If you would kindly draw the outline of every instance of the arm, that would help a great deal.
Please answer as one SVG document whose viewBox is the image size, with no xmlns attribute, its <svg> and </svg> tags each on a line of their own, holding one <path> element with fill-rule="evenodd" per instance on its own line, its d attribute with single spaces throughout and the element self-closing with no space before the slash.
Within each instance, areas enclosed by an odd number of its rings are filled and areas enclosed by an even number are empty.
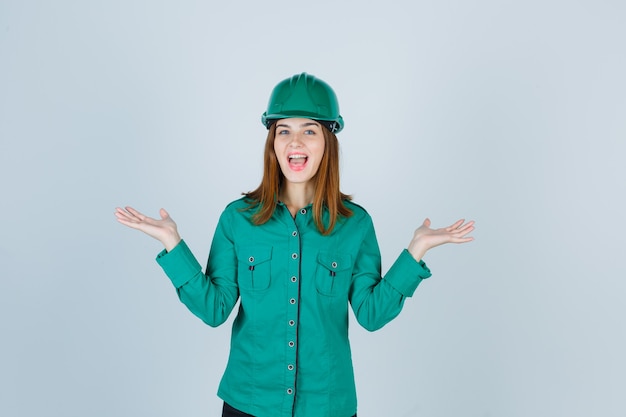
<svg viewBox="0 0 626 417">
<path fill-rule="evenodd" d="M 236 282 L 236 259 L 234 253 L 234 246 L 230 237 L 228 223 L 222 215 L 214 236 L 206 274 L 202 272 L 201 267 L 186 244 L 180 237 L 175 223 L 164 209 L 160 210 L 161 220 L 147 217 L 129 206 L 125 209 L 117 208 L 115 213 L 119 222 L 129 227 L 139 230 L 160 241 L 166 249 L 157 256 L 157 261 L 176 288 L 179 298 L 190 310 L 195 315 L 211 326 L 218 326 L 225 321 L 235 305 L 239 294 Z"/>
<path fill-rule="evenodd" d="M 365 232 L 357 255 L 354 262 L 353 277 L 349 295 L 351 305 L 357 320 L 361 326 L 370 331 L 374 331 L 380 329 L 399 314 L 402 309 L 405 299 L 413 294 L 420 282 L 430 276 L 430 271 L 423 262 L 417 262 L 407 250 L 403 251 L 384 277 L 381 276 L 381 257 L 373 225 L 369 216 L 363 222 Z"/>
<path fill-rule="evenodd" d="M 431 276 L 430 270 L 422 260 L 424 253 L 433 247 L 452 242 L 463 243 L 473 239 L 465 236 L 473 230 L 473 221 L 464 225 L 462 220 L 447 228 L 432 230 L 428 219 L 415 231 L 414 236 L 408 248 L 402 252 L 383 279 L 381 276 L 380 253 L 371 219 L 368 218 L 365 234 L 355 261 L 352 285 L 350 291 L 350 301 L 357 320 L 361 326 L 371 331 L 381 328 L 399 314 L 407 297 L 411 297 L 422 280 Z"/>
<path fill-rule="evenodd" d="M 228 235 L 228 225 L 220 218 L 213 240 L 205 274 L 201 271 L 201 267 L 183 240 L 170 252 L 162 251 L 157 257 L 157 261 L 176 288 L 180 301 L 195 315 L 208 325 L 214 327 L 218 326 L 225 322 L 235 305 L 239 295 L 236 279 L 236 261 L 234 247 Z"/>
</svg>

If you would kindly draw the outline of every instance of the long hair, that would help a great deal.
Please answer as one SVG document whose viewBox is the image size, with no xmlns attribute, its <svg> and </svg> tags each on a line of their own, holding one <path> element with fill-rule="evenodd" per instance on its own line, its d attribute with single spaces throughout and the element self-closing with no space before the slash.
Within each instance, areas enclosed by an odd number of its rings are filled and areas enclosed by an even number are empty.
<svg viewBox="0 0 626 417">
<path fill-rule="evenodd" d="M 344 200 L 350 200 L 351 196 L 344 194 L 340 191 L 339 168 L 339 145 L 336 135 L 329 131 L 326 127 L 322 127 L 325 144 L 324 153 L 317 172 L 313 178 L 315 191 L 313 205 L 313 217 L 317 228 L 321 234 L 326 235 L 331 234 L 339 216 L 349 217 L 354 213 L 344 204 Z M 270 126 L 265 144 L 263 176 L 262 181 L 258 188 L 253 191 L 244 194 L 249 201 L 248 209 L 257 209 L 252 218 L 255 225 L 260 225 L 269 221 L 274 212 L 280 189 L 284 182 L 285 178 L 280 168 L 274 149 L 276 122 Z M 328 209 L 328 224 L 324 224 L 323 217 L 324 208 Z"/>
</svg>

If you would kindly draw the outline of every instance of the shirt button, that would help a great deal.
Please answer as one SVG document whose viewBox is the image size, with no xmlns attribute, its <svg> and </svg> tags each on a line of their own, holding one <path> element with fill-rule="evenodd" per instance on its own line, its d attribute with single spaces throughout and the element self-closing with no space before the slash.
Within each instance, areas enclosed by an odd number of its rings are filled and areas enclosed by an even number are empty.
<svg viewBox="0 0 626 417">
<path fill-rule="evenodd" d="M 254 262 L 254 257 L 250 256 L 252 257 L 249 257 L 249 262 L 252 263 Z"/>
<path fill-rule="evenodd" d="M 292 256 L 292 260 L 293 258 L 294 260 L 298 258 L 298 254 L 296 253 L 294 253 L 290 256 Z"/>
<path fill-rule="evenodd" d="M 294 370 L 294 365 L 290 364 L 289 364 L 287 368 L 291 371 L 292 370 Z"/>
<path fill-rule="evenodd" d="M 300 213 L 303 215 L 307 213 L 307 210 L 303 208 L 303 209 L 300 210 Z"/>
<path fill-rule="evenodd" d="M 293 231 L 292 234 L 293 237 L 295 237 L 299 234 L 298 233 L 297 231 Z"/>
<path fill-rule="evenodd" d="M 295 321 L 294 320 L 290 320 L 289 323 L 290 326 L 294 326 L 295 325 Z"/>
<path fill-rule="evenodd" d="M 288 345 L 290 346 L 288 347 L 294 347 L 295 345 L 296 344 L 292 341 L 289 341 Z"/>
<path fill-rule="evenodd" d="M 294 305 L 296 303 L 296 299 L 294 298 L 292 298 L 289 300 L 290 304 Z"/>
<path fill-rule="evenodd" d="M 294 391 L 290 388 L 288 389 L 287 390 L 287 394 L 291 395 L 293 392 Z"/>
<path fill-rule="evenodd" d="M 297 277 L 296 276 L 292 276 L 291 279 L 291 281 L 295 283 L 297 281 Z"/>
<path fill-rule="evenodd" d="M 337 262 L 332 262 L 331 266 L 333 267 L 331 268 L 337 268 L 338 265 Z"/>
</svg>

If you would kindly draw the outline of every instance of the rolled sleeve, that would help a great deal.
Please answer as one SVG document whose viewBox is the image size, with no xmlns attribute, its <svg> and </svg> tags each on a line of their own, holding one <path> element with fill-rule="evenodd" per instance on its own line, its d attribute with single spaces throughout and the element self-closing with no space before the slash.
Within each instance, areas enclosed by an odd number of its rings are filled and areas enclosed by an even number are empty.
<svg viewBox="0 0 626 417">
<path fill-rule="evenodd" d="M 176 288 L 180 288 L 192 279 L 202 268 L 185 242 L 181 240 L 178 245 L 173 248 L 170 252 L 164 250 L 158 254 L 156 260 Z"/>
<path fill-rule="evenodd" d="M 405 297 L 411 297 L 422 280 L 431 277 L 431 272 L 423 260 L 417 262 L 409 252 L 405 248 L 385 276 L 385 281 Z"/>
</svg>

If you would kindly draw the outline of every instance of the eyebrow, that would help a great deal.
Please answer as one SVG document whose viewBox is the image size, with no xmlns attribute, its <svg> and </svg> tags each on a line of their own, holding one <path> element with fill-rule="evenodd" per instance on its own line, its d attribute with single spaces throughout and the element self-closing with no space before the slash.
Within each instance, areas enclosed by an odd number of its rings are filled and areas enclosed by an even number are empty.
<svg viewBox="0 0 626 417">
<path fill-rule="evenodd" d="M 300 127 L 315 126 L 321 127 L 321 125 L 319 123 L 315 122 L 308 122 L 301 124 Z M 284 127 L 291 128 L 291 126 L 286 124 L 280 123 L 282 124 L 277 124 L 276 127 Z"/>
</svg>

